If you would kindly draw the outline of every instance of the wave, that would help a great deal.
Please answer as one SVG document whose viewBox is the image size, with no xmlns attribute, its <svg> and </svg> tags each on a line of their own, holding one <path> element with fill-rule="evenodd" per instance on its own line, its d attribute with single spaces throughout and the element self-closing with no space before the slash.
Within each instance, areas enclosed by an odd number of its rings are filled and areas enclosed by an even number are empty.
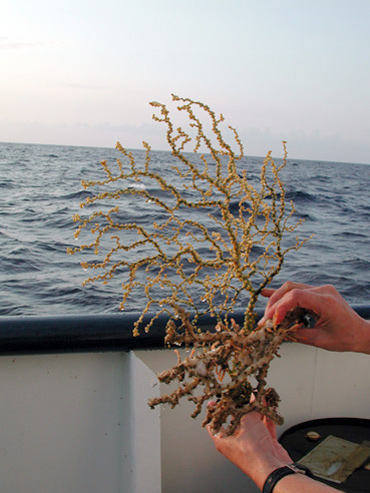
<svg viewBox="0 0 370 493">
<path fill-rule="evenodd" d="M 2 301 L 0 315 L 34 315 L 76 313 L 116 312 L 121 298 L 122 271 L 105 286 L 99 283 L 82 287 L 81 282 L 90 273 L 83 272 L 79 264 L 82 259 L 91 258 L 86 252 L 72 257 L 66 254 L 66 247 L 77 245 L 73 237 L 76 226 L 72 219 L 73 214 L 80 213 L 78 203 L 94 195 L 95 190 L 83 190 L 79 179 L 99 179 L 102 175 L 95 148 L 90 148 L 16 145 L 9 144 L 1 147 L 0 187 L 1 191 L 0 260 L 0 293 Z M 282 270 L 274 284 L 278 285 L 288 279 L 319 285 L 327 283 L 334 283 L 341 293 L 345 293 L 349 302 L 359 301 L 358 286 L 362 289 L 361 295 L 370 299 L 370 257 L 369 253 L 370 233 L 368 226 L 370 214 L 370 200 L 367 193 L 370 185 L 370 166 L 349 167 L 343 164 L 330 164 L 295 160 L 292 174 L 285 179 L 287 190 L 287 201 L 293 200 L 297 211 L 294 217 L 306 219 L 305 223 L 297 231 L 296 235 L 306 237 L 315 232 L 315 237 L 298 252 L 292 251 L 287 257 Z M 121 207 L 114 219 L 118 222 L 137 222 L 150 229 L 154 222 L 159 222 L 168 216 L 141 196 L 132 194 L 117 201 L 98 204 L 103 210 L 113 204 Z M 179 176 L 172 177 L 171 163 L 173 159 L 168 152 L 153 152 L 153 169 L 164 173 L 169 183 L 178 184 Z M 201 220 L 211 230 L 219 226 L 208 216 L 209 210 L 202 207 L 196 210 L 181 207 L 177 213 L 183 218 Z M 137 191 L 144 190 L 160 199 L 171 199 L 171 193 L 162 190 L 153 181 L 141 184 L 130 183 Z M 258 183 L 261 158 L 243 158 L 241 166 L 247 169 L 249 178 Z M 126 309 L 138 311 L 142 302 L 139 295 L 131 298 Z M 104 149 L 101 159 L 115 160 L 117 151 Z M 239 212 L 239 204 L 236 199 L 230 203 L 230 212 L 236 216 Z M 196 199 L 195 192 L 183 190 L 184 197 Z M 199 245 L 201 255 L 208 255 L 204 244 Z"/>
<path fill-rule="evenodd" d="M 344 265 L 350 267 L 351 270 L 359 271 L 363 272 L 364 271 L 369 271 L 370 269 L 370 261 L 367 260 L 363 258 L 353 257 L 346 259 L 343 260 Z"/>
<path fill-rule="evenodd" d="M 12 189 L 16 188 L 16 185 L 13 180 L 4 180 L 0 182 L 0 189 Z"/>
<path fill-rule="evenodd" d="M 306 191 L 300 190 L 291 190 L 286 193 L 286 200 L 293 201 L 294 204 L 304 204 L 308 203 L 312 204 L 317 202 L 319 198 L 315 195 Z"/>
<path fill-rule="evenodd" d="M 94 195 L 95 194 L 87 190 L 78 190 L 80 191 L 69 193 L 64 195 L 60 195 L 56 197 L 58 200 L 62 200 L 79 199 L 79 200 L 84 199 L 88 197 L 92 198 Z"/>
<path fill-rule="evenodd" d="M 38 260 L 30 258 L 19 257 L 7 258 L 2 257 L 0 258 L 2 269 L 12 273 L 12 275 L 17 274 L 24 272 L 38 272 L 42 270 L 42 266 Z"/>
</svg>

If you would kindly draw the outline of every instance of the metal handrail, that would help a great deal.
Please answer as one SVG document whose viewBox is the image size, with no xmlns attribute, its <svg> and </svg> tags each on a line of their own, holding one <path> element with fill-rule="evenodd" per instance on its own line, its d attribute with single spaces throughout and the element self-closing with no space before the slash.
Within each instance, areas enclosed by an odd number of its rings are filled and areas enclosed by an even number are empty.
<svg viewBox="0 0 370 493">
<path fill-rule="evenodd" d="M 85 315 L 51 316 L 37 317 L 33 316 L 27 317 L 9 316 L 0 318 L 0 355 L 63 353 L 109 351 L 126 351 L 134 349 L 151 348 L 164 348 L 165 327 L 169 316 L 162 315 L 156 320 L 148 333 L 142 330 L 140 336 L 135 337 L 132 332 L 134 323 L 138 320 L 140 314 L 132 312 L 123 314 Z M 203 316 L 197 324 L 202 331 L 214 327 L 215 319 L 209 316 Z M 352 306 L 358 314 L 364 318 L 370 319 L 370 305 L 356 305 Z M 233 318 L 240 324 L 243 320 L 243 311 L 233 313 Z M 143 321 L 142 328 L 152 318 L 148 315 Z"/>
</svg>

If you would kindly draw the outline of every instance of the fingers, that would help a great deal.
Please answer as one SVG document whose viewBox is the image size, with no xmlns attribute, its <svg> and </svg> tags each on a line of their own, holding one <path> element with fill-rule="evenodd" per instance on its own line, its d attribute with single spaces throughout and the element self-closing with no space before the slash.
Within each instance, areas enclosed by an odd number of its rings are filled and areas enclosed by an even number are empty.
<svg viewBox="0 0 370 493">
<path fill-rule="evenodd" d="M 276 289 L 269 288 L 265 288 L 261 291 L 261 295 L 265 297 L 269 297 L 268 298 L 272 296 L 276 291 Z"/>
<path fill-rule="evenodd" d="M 322 336 L 322 332 L 320 329 L 314 328 L 310 328 L 312 329 L 299 329 L 294 332 L 294 341 L 296 342 L 314 346 L 320 346 L 320 337 Z"/>
<path fill-rule="evenodd" d="M 232 439 L 232 437 L 238 436 L 246 432 L 251 428 L 256 425 L 256 423 L 263 421 L 264 417 L 257 411 L 253 410 L 245 414 L 241 419 L 240 424 L 238 428 L 234 433 L 234 434 L 230 436 L 226 435 L 225 431 L 222 427 L 218 434 L 214 435 L 212 433 L 212 429 L 210 423 L 206 427 L 209 434 L 215 443 L 221 439 L 223 439 L 223 441 L 228 438 Z M 214 405 L 214 401 L 210 401 L 206 407 Z"/>
<path fill-rule="evenodd" d="M 283 320 L 288 312 L 296 307 L 300 307 L 312 312 L 319 318 L 322 312 L 321 305 L 322 300 L 320 296 L 314 292 L 310 290 L 306 290 L 294 289 L 288 293 L 285 298 L 280 300 L 270 309 L 272 313 L 276 312 L 275 319 L 276 324 L 280 324 Z"/>
<path fill-rule="evenodd" d="M 217 434 L 212 433 L 212 429 L 211 424 L 207 424 L 206 427 L 207 431 L 209 435 L 217 446 L 217 442 L 221 439 L 224 439 L 224 437 L 228 437 L 227 436 L 224 429 L 222 427 L 220 430 Z"/>
<path fill-rule="evenodd" d="M 284 318 L 287 312 L 295 307 L 300 306 L 303 308 L 311 309 L 316 306 L 313 299 L 309 295 L 308 293 L 316 288 L 312 286 L 301 283 L 287 282 L 278 289 L 276 290 L 269 289 L 263 290 L 263 295 L 269 297 L 269 298 L 264 315 L 257 325 L 261 326 L 269 319 L 274 318 L 275 323 L 279 324 Z"/>
<path fill-rule="evenodd" d="M 305 290 L 306 289 L 313 289 L 313 286 L 301 283 L 297 283 L 288 281 L 288 282 L 284 283 L 279 289 L 273 291 L 275 292 L 271 294 L 268 304 L 268 306 L 270 306 L 274 304 L 278 301 L 289 292 L 295 289 Z"/>
</svg>

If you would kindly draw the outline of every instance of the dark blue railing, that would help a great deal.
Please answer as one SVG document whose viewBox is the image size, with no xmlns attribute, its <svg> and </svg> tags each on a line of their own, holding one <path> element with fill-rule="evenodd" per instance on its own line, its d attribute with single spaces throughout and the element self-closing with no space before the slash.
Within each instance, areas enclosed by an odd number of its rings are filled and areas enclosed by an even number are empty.
<svg viewBox="0 0 370 493">
<path fill-rule="evenodd" d="M 147 334 L 141 329 L 141 336 L 134 337 L 132 332 L 134 324 L 139 316 L 136 312 L 121 314 L 65 316 L 25 317 L 0 317 L 0 355 L 15 354 L 67 353 L 76 352 L 117 351 L 124 351 L 143 348 L 164 348 L 165 327 L 168 317 L 163 315 L 158 318 Z M 215 319 L 207 316 L 200 319 L 198 326 L 203 330 L 214 327 Z M 353 307 L 362 317 L 370 319 L 370 305 L 358 305 Z M 239 311 L 232 316 L 240 324 L 243 320 L 243 312 Z M 149 315 L 144 321 L 143 327 L 149 319 Z"/>
</svg>

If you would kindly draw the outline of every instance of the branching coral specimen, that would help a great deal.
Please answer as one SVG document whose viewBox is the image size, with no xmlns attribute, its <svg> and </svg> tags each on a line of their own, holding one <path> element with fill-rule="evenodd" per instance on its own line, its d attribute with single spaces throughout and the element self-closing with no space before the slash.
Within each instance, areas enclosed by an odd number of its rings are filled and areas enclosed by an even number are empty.
<svg viewBox="0 0 370 493">
<path fill-rule="evenodd" d="M 192 324 L 185 313 L 180 314 L 186 331 L 180 338 L 174 324 L 170 322 L 167 331 L 166 342 L 178 344 L 179 342 L 190 343 L 196 347 L 203 347 L 202 351 L 196 352 L 195 348 L 182 362 L 178 352 L 178 362 L 175 367 L 158 375 L 160 381 L 167 384 L 176 379 L 181 383 L 172 394 L 152 399 L 149 403 L 152 408 L 161 403 L 168 403 L 174 408 L 181 398 L 186 396 L 197 405 L 191 417 L 195 417 L 201 412 L 203 404 L 210 400 L 215 403 L 207 408 L 207 413 L 202 425 L 209 424 L 213 434 L 218 433 L 223 425 L 227 423 L 226 434 L 232 434 L 238 426 L 242 416 L 252 410 L 257 410 L 280 425 L 284 421 L 277 411 L 279 396 L 273 388 L 266 387 L 266 377 L 270 362 L 278 354 L 278 350 L 283 340 L 294 339 L 294 331 L 298 328 L 304 326 L 309 322 L 307 314 L 304 310 L 296 309 L 288 314 L 281 324 L 277 325 L 270 319 L 265 325 L 247 333 L 232 319 L 228 328 L 221 322 L 216 327 L 216 332 L 196 333 Z M 203 394 L 193 395 L 194 388 L 203 386 Z M 255 379 L 255 386 L 250 382 Z"/>
<path fill-rule="evenodd" d="M 75 233 L 76 238 L 88 227 L 94 236 L 93 242 L 68 251 L 72 253 L 90 249 L 97 255 L 107 248 L 104 259 L 96 262 L 81 262 L 84 269 L 97 269 L 101 272 L 88 278 L 85 283 L 100 280 L 105 283 L 116 275 L 124 276 L 122 310 L 130 296 L 145 295 L 145 306 L 133 329 L 136 336 L 146 315 L 153 314 L 144 330 L 148 330 L 161 313 L 169 314 L 166 344 L 192 346 L 192 353 L 172 369 L 158 376 L 165 384 L 177 379 L 180 385 L 172 394 L 150 401 L 151 406 L 167 402 L 174 407 L 184 395 L 196 405 L 193 416 L 199 414 L 204 403 L 211 398 L 217 403 L 208 409 L 204 424 L 210 423 L 215 434 L 226 422 L 229 434 L 234 431 L 242 414 L 256 408 L 278 423 L 281 419 L 276 410 L 278 398 L 276 392 L 267 388 L 265 379 L 269 364 L 281 343 L 293 329 L 298 320 L 289 320 L 277 327 L 270 321 L 262 328 L 255 329 L 255 305 L 261 292 L 281 269 L 285 256 L 290 250 L 300 248 L 303 242 L 291 235 L 299 223 L 289 224 L 295 207 L 285 201 L 285 190 L 280 174 L 287 161 L 286 146 L 283 142 L 285 155 L 281 165 L 276 165 L 269 152 L 261 167 L 259 184 L 253 186 L 242 163 L 243 148 L 237 132 L 231 127 L 225 130 L 232 136 L 232 145 L 226 141 L 222 114 L 219 118 L 207 105 L 185 98 L 173 97 L 180 115 L 185 115 L 189 129 L 175 128 L 167 106 L 157 102 L 150 103 L 158 111 L 152 118 L 166 126 L 167 139 L 173 158 L 170 170 L 159 169 L 153 165 L 150 145 L 144 142 L 145 160 L 141 165 L 137 163 L 133 154 L 117 143 L 117 149 L 123 154 L 123 160 L 117 160 L 118 169 L 115 173 L 104 160 L 101 164 L 107 178 L 101 181 L 83 181 L 84 188 L 103 187 L 104 191 L 97 193 L 80 204 L 82 208 L 93 207 L 101 201 L 137 199 L 137 207 L 148 202 L 159 219 L 150 226 L 118 219 L 120 210 L 118 205 L 105 211 L 95 209 L 89 217 L 74 216 L 74 220 L 80 223 Z M 215 318 L 215 332 L 201 332 L 197 326 L 198 318 L 207 313 Z M 239 327 L 230 316 L 241 302 L 245 305 L 244 324 Z M 208 122 L 209 132 L 205 130 L 204 118 Z M 123 188 L 115 187 L 117 182 L 124 183 Z"/>
</svg>

